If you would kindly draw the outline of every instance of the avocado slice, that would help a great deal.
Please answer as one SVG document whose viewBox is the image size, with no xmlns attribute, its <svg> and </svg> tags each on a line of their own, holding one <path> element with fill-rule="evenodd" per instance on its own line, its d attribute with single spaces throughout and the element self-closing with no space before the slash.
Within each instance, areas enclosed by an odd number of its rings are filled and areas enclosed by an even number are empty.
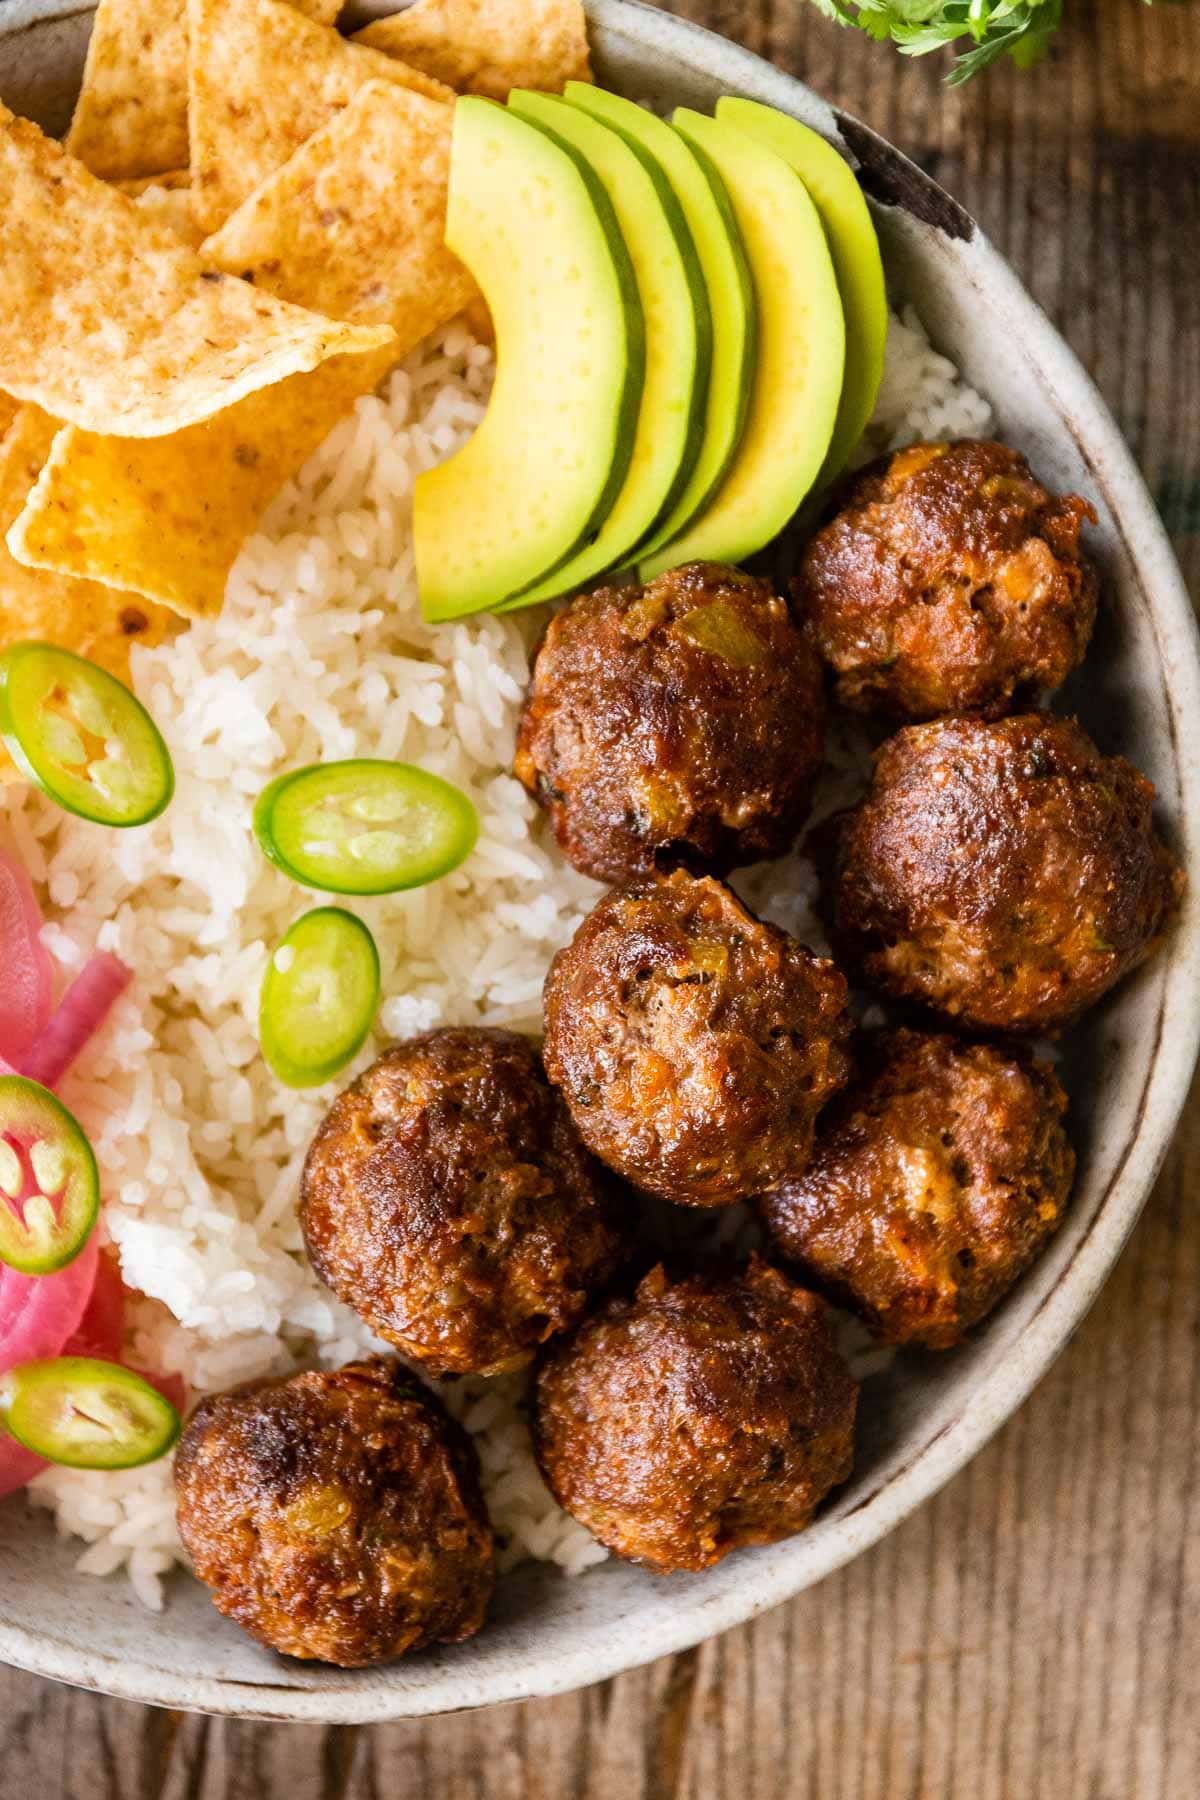
<svg viewBox="0 0 1200 1800">
<path fill-rule="evenodd" d="M 821 221 L 801 179 L 779 155 L 732 126 L 683 108 L 673 115 L 674 126 L 716 166 L 731 199 L 755 283 L 759 328 L 755 382 L 745 429 L 735 461 L 711 504 L 682 535 L 638 562 L 642 579 L 695 559 L 739 563 L 774 538 L 797 510 L 823 467 L 839 409 L 845 354 L 845 323 L 833 265 Z"/>
<path fill-rule="evenodd" d="M 675 502 L 691 474 L 703 441 L 711 342 L 711 323 L 702 272 L 680 205 L 662 172 L 646 153 L 606 125 L 558 97 L 514 89 L 507 108 L 584 157 L 607 191 L 633 264 L 646 327 L 645 379 L 632 457 L 624 484 L 597 534 L 565 562 L 528 587 L 513 602 L 526 605 L 558 596 L 632 560 L 631 554 Z"/>
<path fill-rule="evenodd" d="M 797 120 L 760 103 L 729 97 L 719 100 L 715 116 L 771 148 L 799 174 L 820 214 L 831 252 L 846 321 L 846 361 L 841 402 L 830 448 L 815 487 L 825 486 L 842 470 L 862 435 L 874 409 L 883 371 L 888 312 L 882 257 L 869 208 L 851 166 L 826 139 Z"/>
<path fill-rule="evenodd" d="M 417 477 L 413 526 L 418 582 L 425 617 L 437 621 L 495 606 L 562 562 L 595 533 L 624 484 L 634 444 L 644 376 L 644 323 L 633 269 L 606 192 L 581 157 L 528 122 L 485 99 L 470 97 L 456 104 L 445 241 L 474 274 L 490 307 L 497 338 L 497 375 L 485 418 L 467 444 L 444 464 Z"/>
<path fill-rule="evenodd" d="M 756 351 L 757 317 L 753 283 L 732 206 L 714 164 L 663 120 L 625 98 L 581 82 L 567 83 L 565 99 L 617 130 L 653 158 L 667 178 L 683 210 L 700 263 L 712 320 L 711 366 L 702 448 L 683 491 L 643 547 L 644 555 L 681 534 L 709 503 L 731 465 L 742 435 L 752 391 Z"/>
</svg>

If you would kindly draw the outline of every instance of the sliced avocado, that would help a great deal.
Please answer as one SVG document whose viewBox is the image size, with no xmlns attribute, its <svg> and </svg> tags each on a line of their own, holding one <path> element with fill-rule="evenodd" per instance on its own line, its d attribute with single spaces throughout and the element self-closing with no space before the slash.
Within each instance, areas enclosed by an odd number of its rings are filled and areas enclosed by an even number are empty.
<svg viewBox="0 0 1200 1800">
<path fill-rule="evenodd" d="M 841 397 L 845 350 L 845 324 L 833 265 L 818 213 L 798 175 L 776 153 L 730 125 L 682 108 L 672 116 L 676 129 L 715 164 L 732 201 L 755 284 L 759 322 L 758 355 L 749 415 L 736 458 L 710 506 L 682 535 L 638 563 L 642 579 L 695 559 L 739 563 L 774 538 L 794 514 L 815 482 L 829 447 Z"/>
<path fill-rule="evenodd" d="M 827 485 L 843 468 L 862 435 L 875 405 L 883 372 L 888 313 L 882 257 L 869 208 L 851 166 L 826 139 L 797 120 L 759 103 L 728 97 L 718 101 L 716 116 L 774 150 L 799 174 L 820 214 L 832 256 L 846 323 L 846 361 L 841 402 L 830 448 L 815 487 Z"/>
<path fill-rule="evenodd" d="M 681 205 L 701 265 L 712 321 L 711 365 L 703 444 L 689 480 L 668 514 L 643 547 L 644 555 L 681 534 L 707 505 L 729 469 L 741 438 L 753 385 L 757 324 L 753 284 L 732 205 L 713 163 L 662 120 L 631 101 L 586 83 L 570 82 L 564 96 L 572 104 L 594 115 L 642 148 L 661 168 Z"/>
<path fill-rule="evenodd" d="M 644 329 L 635 276 L 606 192 L 581 157 L 539 129 L 486 99 L 466 98 L 456 103 L 446 240 L 475 276 L 492 312 L 497 342 L 497 376 L 484 421 L 461 451 L 416 481 L 414 528 L 418 583 L 425 617 L 436 621 L 491 607 L 542 576 L 592 536 L 623 486 L 633 449 L 644 375 Z"/>
<path fill-rule="evenodd" d="M 707 297 L 698 258 L 679 203 L 658 166 L 636 145 L 559 97 L 514 89 L 507 100 L 510 111 L 540 127 L 585 158 L 608 194 L 633 264 L 646 327 L 645 378 L 634 448 L 625 482 L 597 534 L 564 563 L 524 590 L 519 601 L 528 605 L 563 593 L 631 560 L 631 554 L 675 502 L 691 474 L 703 441 L 711 336 Z"/>
</svg>

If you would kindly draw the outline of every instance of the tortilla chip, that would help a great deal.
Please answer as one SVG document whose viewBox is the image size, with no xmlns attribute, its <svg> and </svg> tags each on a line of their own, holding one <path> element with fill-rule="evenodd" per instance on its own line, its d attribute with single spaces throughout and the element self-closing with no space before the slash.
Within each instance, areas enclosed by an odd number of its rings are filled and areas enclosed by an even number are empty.
<svg viewBox="0 0 1200 1800">
<path fill-rule="evenodd" d="M 170 171 L 188 163 L 187 0 L 98 0 L 81 90 L 65 146 L 97 176 L 111 180 Z M 333 24 L 341 0 L 292 0 L 299 10 L 322 23 Z"/>
<path fill-rule="evenodd" d="M 55 422 L 34 406 L 21 407 L 0 445 L 0 648 L 28 639 L 52 642 L 102 664 L 122 680 L 130 679 L 130 647 L 135 643 L 160 643 L 173 622 L 172 614 L 133 595 L 98 583 L 27 567 L 11 558 L 4 544 L 4 534 L 21 511 L 49 453 L 58 428 Z M 16 778 L 17 772 L 0 748 L 0 781 Z"/>
<path fill-rule="evenodd" d="M 129 651 L 134 642 L 152 645 L 161 642 L 174 621 L 170 613 L 111 587 L 88 581 L 74 581 L 59 574 L 32 569 L 10 559 L 2 537 L 21 511 L 48 457 L 60 427 L 37 407 L 23 406 L 0 446 L 0 646 L 34 638 L 59 644 L 100 663 L 122 679 L 129 679 Z"/>
<path fill-rule="evenodd" d="M 513 87 L 560 93 L 569 80 L 592 80 L 582 0 L 415 0 L 415 4 L 356 33 L 354 42 L 402 59 L 461 93 L 476 93 L 504 101 Z"/>
<path fill-rule="evenodd" d="M 114 185 L 121 191 L 136 199 L 141 211 L 169 230 L 192 249 L 198 249 L 204 238 L 195 223 L 192 211 L 189 170 L 176 170 L 155 176 L 116 181 Z"/>
<path fill-rule="evenodd" d="M 443 244 L 454 109 L 388 83 L 369 82 L 325 128 L 310 138 L 282 169 L 271 175 L 203 247 L 207 259 L 282 297 L 303 296 L 305 304 L 331 317 L 390 324 L 397 334 L 395 353 L 401 356 L 467 305 L 478 290 L 466 269 Z"/>
<path fill-rule="evenodd" d="M 495 328 L 489 307 L 483 295 L 480 293 L 468 303 L 463 313 L 463 323 L 475 339 L 482 344 L 495 345 Z"/>
<path fill-rule="evenodd" d="M 304 19 L 281 0 L 190 0 L 190 127 L 195 217 L 206 232 L 215 231 L 266 177 L 278 170 L 313 133 L 322 130 L 367 80 L 383 80 L 443 101 L 453 99 L 449 89 L 398 61 L 347 42 L 335 32 Z"/>
<path fill-rule="evenodd" d="M 373 389 L 410 344 L 462 309 L 474 291 L 471 278 L 442 245 L 452 114 L 447 106 L 388 83 L 372 82 L 281 170 L 267 180 L 205 248 L 206 257 L 228 270 L 243 269 L 280 298 L 314 303 L 318 294 L 346 317 L 394 322 L 400 335 L 374 356 L 339 358 L 252 396 L 200 426 L 150 442 L 65 430 L 11 535 L 13 552 L 32 563 L 81 573 L 134 589 L 186 614 L 210 615 L 220 611 L 229 569 L 272 498 L 359 397 Z"/>
<path fill-rule="evenodd" d="M 187 191 L 191 184 L 191 174 L 189 166 L 139 177 L 113 178 L 109 184 L 133 198 L 137 198 L 156 188 L 173 191 Z"/>
<path fill-rule="evenodd" d="M 21 404 L 0 390 L 0 445 L 9 427 L 21 409 Z"/>
<path fill-rule="evenodd" d="M 333 354 L 374 351 L 389 339 L 383 327 L 341 325 L 291 306 L 205 265 L 169 231 L 142 215 L 133 200 L 100 181 L 31 124 L 0 107 L 0 215 L 5 221 L 4 255 L 0 259 L 0 389 L 88 430 L 150 437 L 180 430 L 297 371 L 313 368 Z"/>
<path fill-rule="evenodd" d="M 317 369 L 251 395 L 210 421 L 153 442 L 99 436 L 70 428 L 60 433 L 38 482 L 9 535 L 10 549 L 24 562 L 61 571 L 86 572 L 97 580 L 125 587 L 189 616 L 211 616 L 221 612 L 228 572 L 269 502 L 359 397 L 376 386 L 394 360 L 389 350 L 371 356 L 335 357 Z"/>
<path fill-rule="evenodd" d="M 98 0 L 81 88 L 64 146 L 98 176 L 109 180 L 170 170 L 188 162 L 186 0 Z"/>
</svg>

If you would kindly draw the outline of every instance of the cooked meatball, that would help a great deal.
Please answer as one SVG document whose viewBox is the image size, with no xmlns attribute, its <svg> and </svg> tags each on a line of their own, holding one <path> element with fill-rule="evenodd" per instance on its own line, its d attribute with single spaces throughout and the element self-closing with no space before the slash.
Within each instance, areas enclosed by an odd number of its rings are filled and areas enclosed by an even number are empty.
<svg viewBox="0 0 1200 1800">
<path fill-rule="evenodd" d="M 378 1360 L 251 1385 L 203 1401 L 186 1427 L 175 1461 L 178 1529 L 200 1579 L 212 1589 L 215 1606 L 265 1645 L 290 1656 L 354 1667 L 384 1662 L 437 1642 L 458 1642 L 479 1631 L 494 1584 L 494 1549 L 480 1490 L 474 1448 L 437 1402 L 394 1365 Z"/>
<path fill-rule="evenodd" d="M 1078 495 L 1053 496 L 1035 479 L 1023 455 L 1000 443 L 969 441 L 916 445 L 872 466 L 856 479 L 835 517 L 812 539 L 794 590 L 821 654 L 835 672 L 836 697 L 847 707 L 912 721 L 972 710 L 994 717 L 1064 681 L 1086 653 L 1096 614 L 1098 577 L 1079 547 L 1081 527 L 1097 515 Z"/>
<path fill-rule="evenodd" d="M 626 1208 L 617 1184 L 584 1150 L 562 1099 L 548 1083 L 531 1041 L 504 1030 L 444 1028 L 392 1047 L 336 1101 L 313 1141 L 303 1173 L 299 1214 L 308 1252 L 317 1274 L 381 1336 L 436 1373 L 506 1371 L 528 1361 L 537 1345 L 581 1316 L 590 1293 L 614 1273 L 628 1250 Z"/>
<path fill-rule="evenodd" d="M 576 868 L 597 879 L 621 883 L 676 864 L 718 872 L 785 853 L 806 816 L 822 753 L 823 713 L 820 664 L 783 602 L 766 584 L 727 566 L 696 563 L 661 575 L 644 587 L 605 589 L 577 599 L 551 621 L 535 660 L 531 685 L 520 726 L 514 771 L 547 809 L 560 847 Z"/>
<path fill-rule="evenodd" d="M 846 984 L 832 963 L 819 959 L 775 926 L 759 922 L 721 882 L 677 872 L 603 897 L 552 965 L 545 989 L 545 1058 L 548 1075 L 563 1090 L 581 1135 L 593 1152 L 637 1187 L 680 1204 L 711 1207 L 739 1200 L 804 1169 L 816 1114 L 848 1074 Z"/>
<path fill-rule="evenodd" d="M 560 1504 L 617 1555 L 663 1572 L 709 1568 L 737 1547 L 771 1542 L 802 1530 L 827 1492 L 851 1473 L 857 1386 L 835 1348 L 825 1303 L 756 1258 L 744 1275 L 695 1273 L 671 1282 L 660 1266 L 644 1278 L 634 1297 L 613 1299 L 547 1356 L 538 1376 L 535 1434 L 537 1454 L 545 1477 Z"/>
<path fill-rule="evenodd" d="M 1062 1123 L 1067 1098 L 1050 1068 L 997 1047 L 903 1029 L 873 1034 L 863 1052 L 855 1079 L 822 1118 L 809 1168 L 762 1199 L 761 1214 L 775 1249 L 836 1300 L 864 1316 L 884 1341 L 950 1348 L 999 1301 L 1057 1229 L 1071 1186 L 1076 1162 Z"/>
<path fill-rule="evenodd" d="M 1043 712 L 990 723 L 967 717 L 905 728 L 881 747 L 866 798 L 844 817 L 837 835 L 832 882 L 832 926 L 839 957 L 889 994 L 914 1000 L 979 1030 L 1034 1031 L 1060 1028 L 1086 1009 L 1155 949 L 1180 895 L 1184 877 L 1153 829 L 1153 785 L 1122 758 L 1102 756 L 1078 723 Z"/>
</svg>

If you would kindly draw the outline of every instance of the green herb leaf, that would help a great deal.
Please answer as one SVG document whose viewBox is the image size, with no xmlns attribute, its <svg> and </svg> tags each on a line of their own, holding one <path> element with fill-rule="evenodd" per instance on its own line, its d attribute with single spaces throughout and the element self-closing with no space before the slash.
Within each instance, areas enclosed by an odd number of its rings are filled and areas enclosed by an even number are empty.
<svg viewBox="0 0 1200 1800">
<path fill-rule="evenodd" d="M 963 45 L 947 78 L 947 83 L 959 86 L 1007 54 L 1022 68 L 1035 64 L 1045 53 L 1062 20 L 1062 0 L 810 0 L 827 17 L 842 26 L 858 28 L 878 40 L 891 39 L 905 55 L 920 56 L 951 46 Z"/>
</svg>

